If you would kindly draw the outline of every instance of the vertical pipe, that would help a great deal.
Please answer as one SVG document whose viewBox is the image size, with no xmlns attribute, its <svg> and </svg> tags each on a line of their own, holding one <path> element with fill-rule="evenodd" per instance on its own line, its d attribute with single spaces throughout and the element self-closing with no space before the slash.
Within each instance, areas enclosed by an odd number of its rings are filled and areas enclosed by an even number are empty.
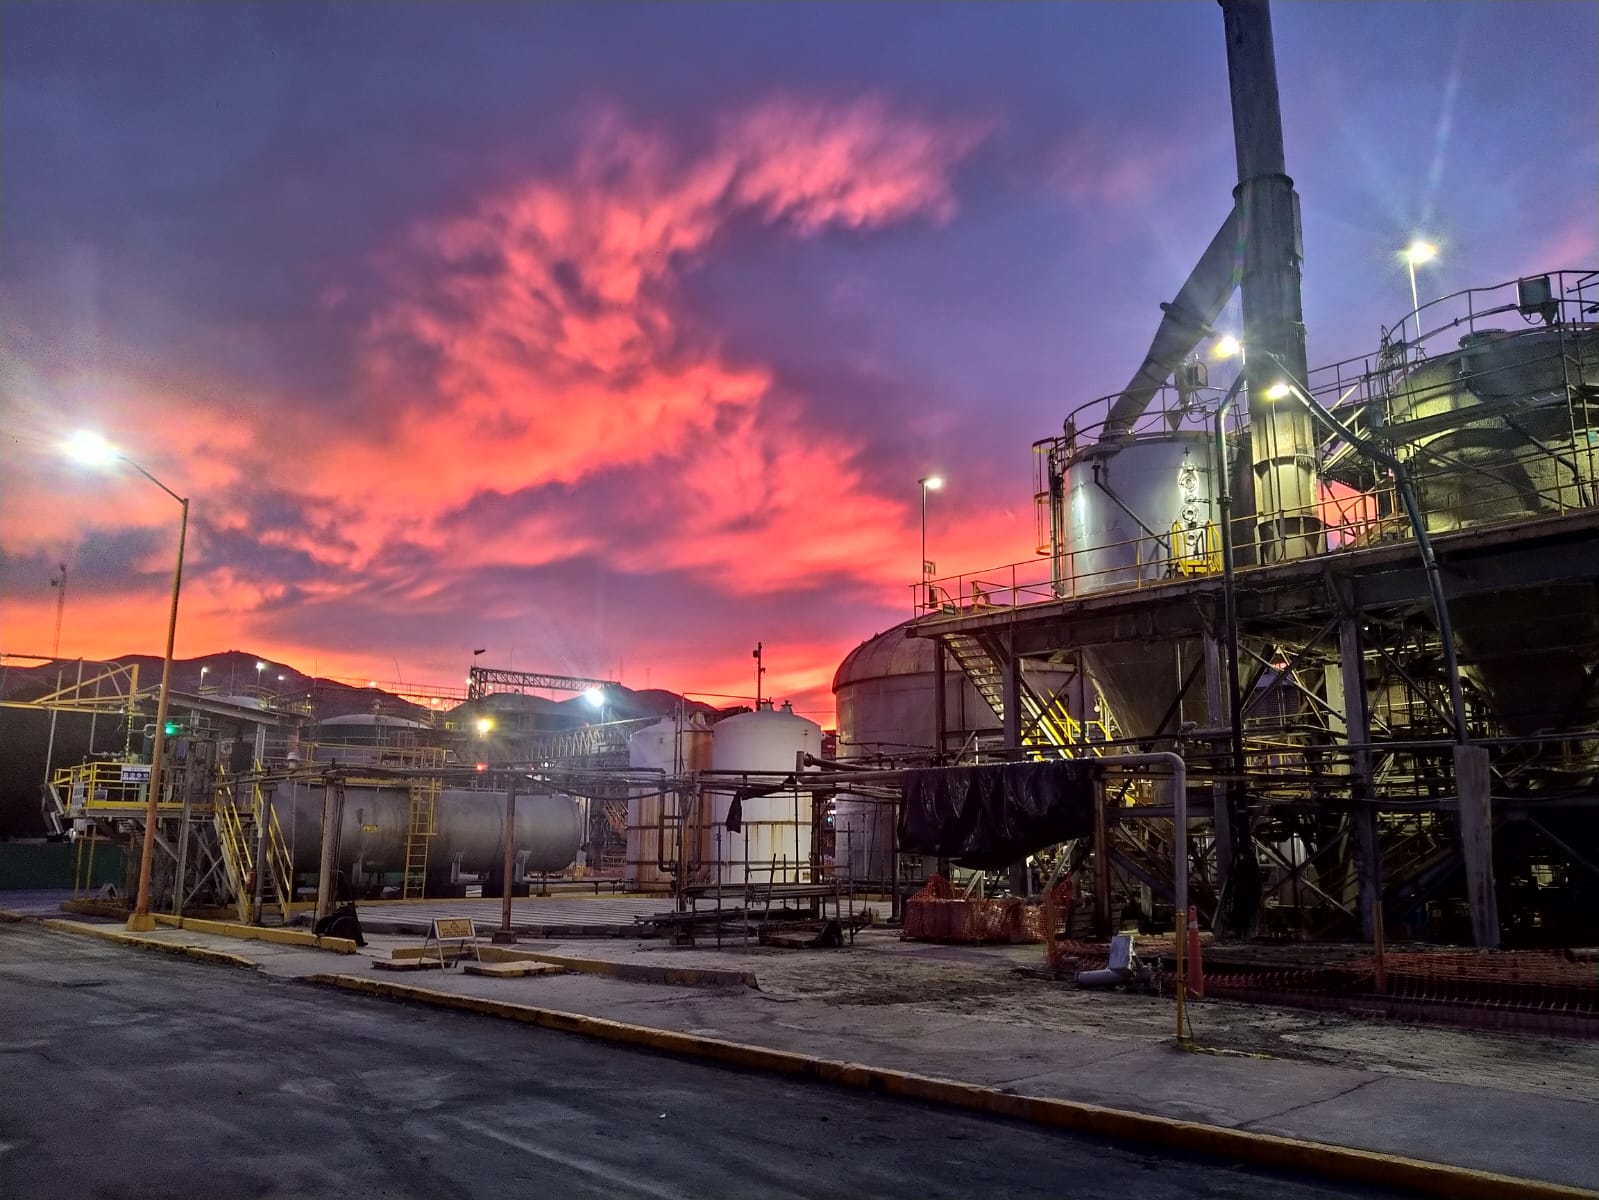
<svg viewBox="0 0 1599 1200">
<path fill-rule="evenodd" d="M 1301 293 L 1302 244 L 1298 199 L 1286 169 L 1269 6 L 1265 0 L 1222 0 L 1238 177 L 1235 199 L 1242 250 L 1240 284 L 1246 352 L 1252 357 L 1265 352 L 1280 358 L 1294 379 L 1308 377 Z M 1323 544 L 1317 512 L 1314 428 L 1308 417 L 1291 406 L 1275 406 L 1267 395 L 1272 379 L 1251 380 L 1249 405 L 1261 560 L 1267 562 L 1285 561 L 1321 552 Z"/>
<path fill-rule="evenodd" d="M 491 940 L 497 944 L 509 944 L 517 942 L 512 928 L 514 855 L 517 778 L 514 773 L 508 780 L 506 794 L 505 826 L 503 838 L 503 880 L 501 926 Z"/>
<path fill-rule="evenodd" d="M 1350 820 L 1353 833 L 1363 936 L 1381 945 L 1383 920 L 1382 871 L 1372 784 L 1372 758 L 1368 746 L 1370 742 L 1370 719 L 1364 667 L 1364 651 L 1358 615 L 1351 614 L 1340 621 L 1339 640 L 1346 744 L 1357 748 L 1351 751 L 1351 797 Z"/>
<path fill-rule="evenodd" d="M 1179 906 L 1175 914 L 1175 947 L 1176 1038 L 1179 1045 L 1184 1042 L 1185 1007 L 1186 993 L 1186 907 Z"/>
<path fill-rule="evenodd" d="M 336 777 L 324 784 L 320 859 L 315 914 L 315 921 L 319 922 L 327 916 L 332 907 L 334 874 L 337 860 L 339 835 L 345 798 L 345 785 L 342 777 Z M 261 870 L 258 862 L 256 874 L 259 881 Z"/>
<path fill-rule="evenodd" d="M 1095 863 L 1094 908 L 1095 933 L 1097 937 L 1109 937 L 1113 931 L 1110 906 L 1110 884 L 1109 837 L 1106 810 L 1107 797 L 1103 787 L 1096 785 L 1094 792 L 1094 821 L 1093 830 Z"/>
<path fill-rule="evenodd" d="M 1003 738 L 1007 757 L 1017 760 L 1022 758 L 1020 663 L 1006 638 L 1001 666 L 1002 676 Z"/>
</svg>

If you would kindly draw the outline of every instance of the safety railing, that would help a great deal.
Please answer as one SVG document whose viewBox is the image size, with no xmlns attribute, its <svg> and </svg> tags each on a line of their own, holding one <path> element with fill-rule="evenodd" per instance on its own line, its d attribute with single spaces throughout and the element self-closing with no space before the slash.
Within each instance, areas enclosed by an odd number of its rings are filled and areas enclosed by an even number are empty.
<svg viewBox="0 0 1599 1200">
<path fill-rule="evenodd" d="M 55 770 L 51 782 L 71 812 L 85 811 L 104 815 L 114 813 L 132 816 L 142 815 L 148 808 L 148 786 L 151 770 L 150 764 L 97 761 Z M 164 814 L 182 811 L 183 805 L 175 801 L 163 801 L 158 810 Z"/>
<path fill-rule="evenodd" d="M 1593 509 L 1599 496 L 1599 270 L 1553 272 L 1440 297 L 1384 330 L 1377 351 L 1314 369 L 1302 385 L 1356 435 L 1352 440 L 1318 426 L 1319 483 L 1316 504 L 1268 517 L 1236 517 L 1233 532 L 1240 570 L 1264 560 L 1351 549 L 1413 536 L 1388 471 L 1361 441 L 1377 442 L 1405 464 L 1432 533 Z M 1118 393 L 1086 402 L 1067 416 L 1061 436 L 1035 442 L 1036 551 L 1050 560 L 1028 560 L 915 584 L 914 611 L 971 612 L 1166 584 L 1219 569 L 1219 515 L 1211 504 L 1211 521 L 1164 528 L 1159 525 L 1128 541 L 1071 546 L 1063 489 L 1064 467 L 1099 444 Z M 1177 372 L 1183 386 L 1164 385 L 1134 422 L 1108 444 L 1185 433 L 1220 441 L 1234 454 L 1249 420 L 1247 403 L 1221 404 L 1239 369 L 1235 362 L 1194 360 Z M 1285 556 L 1269 544 L 1278 537 L 1301 537 L 1313 535 Z M 1442 371 L 1430 363 L 1451 354 L 1460 362 Z"/>
<path fill-rule="evenodd" d="M 1575 423 L 1590 418 L 1592 425 L 1567 424 L 1557 438 L 1526 438 L 1497 459 L 1465 458 L 1429 445 L 1398 448 L 1431 534 L 1485 528 L 1599 508 L 1599 405 L 1588 417 L 1572 412 Z M 1195 528 L 1186 547 L 1170 531 L 1081 547 L 1065 546 L 1052 558 L 1035 558 L 929 579 L 912 587 L 914 612 L 970 615 L 1092 595 L 1144 591 L 1220 572 L 1220 525 L 1213 520 Z M 1355 551 L 1414 538 L 1393 478 L 1383 472 L 1361 489 L 1333 479 L 1319 482 L 1317 503 L 1269 515 L 1247 514 L 1231 520 L 1236 569 L 1241 573 L 1290 557 Z M 1287 542 L 1290 553 L 1273 552 L 1276 542 Z M 1490 417 L 1477 421 L 1477 436 Z"/>
</svg>

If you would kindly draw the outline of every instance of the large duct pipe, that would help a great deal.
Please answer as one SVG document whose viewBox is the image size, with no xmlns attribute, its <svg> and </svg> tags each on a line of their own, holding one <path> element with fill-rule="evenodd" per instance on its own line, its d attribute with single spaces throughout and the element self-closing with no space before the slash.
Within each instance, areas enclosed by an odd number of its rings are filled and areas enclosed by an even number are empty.
<svg viewBox="0 0 1599 1200">
<path fill-rule="evenodd" d="M 1301 293 L 1302 243 L 1298 199 L 1286 170 L 1269 6 L 1265 0 L 1219 0 L 1223 11 L 1238 174 L 1234 208 L 1243 245 L 1241 285 L 1245 352 L 1252 367 L 1248 382 L 1259 553 L 1261 562 L 1285 561 L 1317 553 L 1323 548 L 1316 479 L 1316 440 L 1310 415 L 1297 404 L 1277 405 L 1268 397 L 1279 361 L 1292 380 L 1308 379 Z"/>
<path fill-rule="evenodd" d="M 1164 316 L 1144 360 L 1107 414 L 1103 437 L 1110 438 L 1128 435 L 1168 377 L 1205 337 L 1210 336 L 1212 326 L 1238 284 L 1239 254 L 1239 227 L 1236 209 L 1229 214 L 1172 302 L 1162 305 Z"/>
</svg>

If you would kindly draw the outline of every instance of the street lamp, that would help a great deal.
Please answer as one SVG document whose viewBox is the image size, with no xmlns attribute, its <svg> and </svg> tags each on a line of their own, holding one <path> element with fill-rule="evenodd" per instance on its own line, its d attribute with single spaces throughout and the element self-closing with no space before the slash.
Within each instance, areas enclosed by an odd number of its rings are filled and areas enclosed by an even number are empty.
<svg viewBox="0 0 1599 1200">
<path fill-rule="evenodd" d="M 120 452 L 99 434 L 85 431 L 73 435 L 63 447 L 68 455 L 82 462 L 104 466 L 119 462 L 129 465 L 179 503 L 181 511 L 179 542 L 173 580 L 163 668 L 158 698 L 145 824 L 135 905 L 127 923 L 129 931 L 142 932 L 154 929 L 154 920 L 150 913 L 150 892 L 152 865 L 162 783 L 162 770 L 170 692 L 170 679 L 178 614 L 189 503 L 135 461 Z"/>
<path fill-rule="evenodd" d="M 1419 301 L 1417 289 L 1415 267 L 1431 261 L 1437 256 L 1437 247 L 1418 238 L 1402 253 L 1407 265 L 1413 303 L 1413 311 L 1416 328 L 1416 341 L 1420 340 L 1421 331 L 1419 313 Z"/>
<path fill-rule="evenodd" d="M 257 661 L 255 665 L 255 669 L 257 673 L 257 687 L 259 695 L 261 687 L 262 672 L 266 669 L 267 665 L 264 661 Z"/>
<path fill-rule="evenodd" d="M 927 607 L 932 608 L 931 593 L 926 587 L 928 580 L 934 572 L 932 566 L 927 559 L 927 492 L 941 490 L 944 481 L 941 476 L 932 475 L 919 479 L 921 510 L 921 576 Z"/>
</svg>

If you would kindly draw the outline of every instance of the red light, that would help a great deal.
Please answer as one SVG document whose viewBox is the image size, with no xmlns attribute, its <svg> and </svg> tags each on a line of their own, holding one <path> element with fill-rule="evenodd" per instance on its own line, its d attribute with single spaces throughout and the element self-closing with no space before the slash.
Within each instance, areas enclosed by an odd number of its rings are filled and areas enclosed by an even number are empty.
<svg viewBox="0 0 1599 1200">
<path fill-rule="evenodd" d="M 485 772 L 487 769 L 487 764 L 484 762 L 477 762 L 475 765 L 475 770 L 479 772 Z"/>
</svg>

